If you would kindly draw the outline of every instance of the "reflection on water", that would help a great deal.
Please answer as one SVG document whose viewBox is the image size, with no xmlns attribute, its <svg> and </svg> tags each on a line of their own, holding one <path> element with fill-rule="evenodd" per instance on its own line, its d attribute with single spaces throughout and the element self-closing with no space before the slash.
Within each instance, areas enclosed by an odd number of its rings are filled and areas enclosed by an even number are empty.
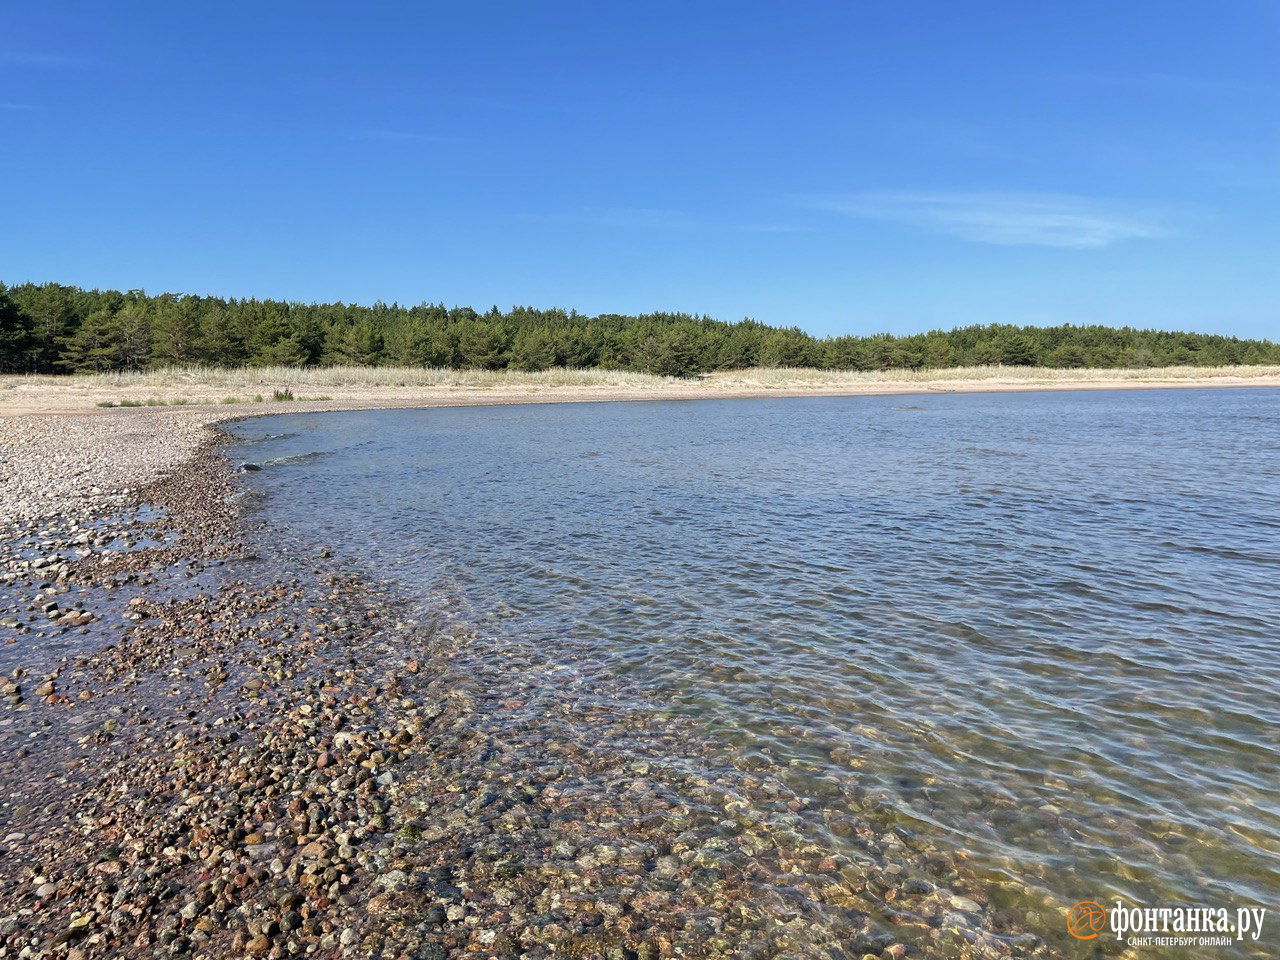
<svg viewBox="0 0 1280 960">
<path fill-rule="evenodd" d="M 642 403 L 386 411 L 261 418 L 236 425 L 248 458 L 271 466 L 249 481 L 266 489 L 268 518 L 356 557 L 426 597 L 446 584 L 462 591 L 485 628 L 539 644 L 549 660 L 607 669 L 634 690 L 637 704 L 687 713 L 746 765 L 780 767 L 798 792 L 833 799 L 822 820 L 838 846 L 842 814 L 877 817 L 907 840 L 924 837 L 969 860 L 994 902 L 1066 951 L 1088 956 L 1098 946 L 1069 941 L 1057 910 L 1083 899 L 1144 905 L 1280 906 L 1280 662 L 1274 650 L 1280 616 L 1280 391 L 1258 389 Z M 1269 955 L 1264 939 L 1238 955 Z"/>
</svg>

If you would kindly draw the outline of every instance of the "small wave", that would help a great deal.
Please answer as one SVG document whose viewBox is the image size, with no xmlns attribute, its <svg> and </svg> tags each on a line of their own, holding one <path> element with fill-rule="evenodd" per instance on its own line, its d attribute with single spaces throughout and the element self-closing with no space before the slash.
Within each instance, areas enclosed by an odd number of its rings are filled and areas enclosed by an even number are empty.
<svg viewBox="0 0 1280 960">
<path fill-rule="evenodd" d="M 285 432 L 287 433 L 268 434 L 238 437 L 236 443 L 243 445 L 254 445 L 266 442 L 289 439 L 300 435 L 296 432 Z"/>
<path fill-rule="evenodd" d="M 260 466 L 264 468 L 267 467 L 282 466 L 307 462 L 318 459 L 326 454 L 326 451 L 310 451 L 302 453 L 294 454 L 265 460 L 261 462 Z"/>
</svg>

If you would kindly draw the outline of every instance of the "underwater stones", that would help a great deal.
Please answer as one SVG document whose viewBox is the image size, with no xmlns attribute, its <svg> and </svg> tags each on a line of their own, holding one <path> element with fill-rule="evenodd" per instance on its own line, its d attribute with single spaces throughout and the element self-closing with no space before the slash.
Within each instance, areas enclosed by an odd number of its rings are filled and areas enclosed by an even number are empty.
<svg viewBox="0 0 1280 960">
<path fill-rule="evenodd" d="M 271 948 L 271 941 L 269 937 L 264 934 L 258 934 L 246 943 L 244 949 L 250 954 L 255 956 L 267 953 Z"/>
<path fill-rule="evenodd" d="M 853 803 L 838 807 L 851 844 L 872 837 L 879 849 L 852 875 L 812 817 L 812 799 L 795 796 L 767 762 L 751 775 L 723 764 L 689 726 L 639 710 L 613 710 L 607 681 L 582 688 L 545 671 L 545 660 L 466 632 L 397 621 L 390 588 L 336 573 L 312 574 L 314 551 L 256 542 L 229 513 L 234 480 L 212 457 L 195 464 L 161 490 L 191 571 L 204 578 L 180 597 L 162 592 L 169 580 L 129 554 L 74 564 L 72 588 L 109 580 L 117 586 L 97 608 L 111 627 L 111 645 L 57 672 L 58 708 L 36 701 L 25 709 L 51 724 L 73 718 L 78 731 L 52 725 L 28 743 L 56 802 L 30 804 L 0 859 L 0 917 L 14 915 L 7 890 L 23 890 L 21 927 L 0 925 L 0 949 L 15 957 L 34 940 L 49 943 L 65 931 L 69 909 L 91 910 L 101 918 L 53 953 L 79 948 L 87 960 L 108 956 L 384 956 L 432 960 L 451 956 L 657 958 L 689 956 L 881 957 L 897 940 L 862 937 L 878 894 L 909 918 L 962 912 L 949 903 L 921 904 L 892 870 L 916 854 L 908 845 L 884 846 Z M 971 938 L 902 937 L 914 957 L 937 959 L 986 948 L 972 925 Z M 79 752 L 91 777 L 60 779 Z M 114 619 L 121 609 L 141 615 L 123 637 Z M 40 862 L 40 887 L 18 864 Z M 973 891 L 958 880 L 950 897 Z M 53 673 L 40 663 L 30 676 Z"/>
</svg>

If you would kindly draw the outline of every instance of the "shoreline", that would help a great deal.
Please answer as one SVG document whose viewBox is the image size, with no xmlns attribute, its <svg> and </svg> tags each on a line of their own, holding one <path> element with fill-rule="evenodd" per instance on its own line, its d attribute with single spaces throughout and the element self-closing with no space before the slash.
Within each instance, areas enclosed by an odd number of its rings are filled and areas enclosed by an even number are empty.
<svg viewBox="0 0 1280 960">
<path fill-rule="evenodd" d="M 1042 939 L 1008 928 L 955 864 L 936 882 L 929 850 L 882 861 L 878 842 L 853 859 L 795 826 L 795 813 L 815 801 L 793 795 L 763 770 L 736 770 L 673 717 L 602 708 L 608 682 L 556 685 L 537 652 L 475 635 L 459 624 L 418 624 L 414 608 L 386 585 L 328 558 L 328 551 L 253 534 L 243 484 L 219 449 L 227 435 L 178 415 L 149 411 L 135 416 L 28 418 L 28 474 L 53 444 L 83 450 L 91 439 L 105 466 L 146 465 L 160 476 L 144 483 L 133 468 L 114 489 L 100 472 L 85 487 L 54 492 L 57 514 L 13 516 L 0 541 L 0 598 L 40 597 L 18 624 L 1 630 L 0 656 L 30 644 L 20 670 L 4 669 L 0 702 L 0 955 L 83 960 L 110 956 L 273 957 L 618 957 L 624 960 L 748 956 L 947 957 L 963 943 L 990 957 L 1056 957 Z M 104 428 L 144 425 L 158 438 L 176 429 L 182 454 L 173 462 L 162 442 L 135 454 Z M 870 922 L 906 910 L 952 919 L 946 930 Z M 47 623 L 76 644 L 40 654 Z M 165 510 L 157 520 L 137 516 L 150 503 Z M 3 460 L 12 478 L 13 446 Z"/>
<path fill-rule="evenodd" d="M 764 770 L 737 770 L 671 718 L 600 709 L 601 684 L 560 690 L 527 652 L 446 624 L 428 627 L 384 584 L 342 566 L 313 544 L 264 543 L 225 455 L 217 421 L 298 409 L 281 403 L 246 409 L 101 411 L 103 416 L 32 417 L 1 422 L 4 600 L 28 618 L 0 632 L 6 664 L 0 716 L 0 956 L 95 957 L 152 955 L 160 947 L 177 956 L 560 956 L 644 958 L 764 956 L 952 957 L 962 945 L 976 956 L 1055 957 L 1043 939 L 1007 926 L 958 863 L 936 868 L 937 852 L 884 848 L 866 823 L 867 850 L 853 859 L 796 825 L 795 813 L 815 801 L 791 794 Z M 883 924 L 901 913 L 947 919 L 948 926 Z M 165 512 L 156 520 L 138 512 L 153 503 Z M 52 634 L 72 644 L 40 649 Z"/>
<path fill-rule="evenodd" d="M 978 956 L 1056 958 L 1054 946 L 1010 923 L 959 863 L 937 868 L 938 852 L 872 847 L 851 858 L 819 833 L 796 831 L 795 812 L 816 801 L 785 792 L 765 771 L 741 769 L 669 718 L 638 729 L 626 726 L 639 712 L 576 700 L 513 648 L 453 625 L 425 624 L 391 586 L 330 558 L 323 545 L 261 542 L 245 480 L 232 472 L 219 423 L 262 415 L 415 406 L 929 393 L 880 387 L 859 390 L 727 391 L 681 396 L 638 390 L 442 398 L 109 408 L 0 418 L 0 807 L 0 955 L 66 959 L 150 955 L 160 947 L 191 957 L 256 956 L 516 956 L 730 957 L 761 947 L 795 958 L 827 956 L 951 957 L 962 942 Z M 762 814 L 723 837 L 721 817 L 746 796 Z M 957 922 L 957 902 L 967 919 L 961 927 L 883 925 L 899 912 Z M 546 696 L 564 697 L 555 737 L 544 730 Z M 529 866 L 513 877 L 506 859 L 481 853 L 501 846 Z M 596 906 L 615 895 L 636 898 L 617 915 Z M 982 393 L 1045 389 L 1042 385 L 986 385 Z M 1046 389 L 1115 389 L 1097 382 L 1054 385 Z M 854 834 L 876 834 L 850 807 Z M 1129 388 L 1202 387 L 1196 381 Z M 1044 902 L 1054 915 L 1070 905 Z M 127 907 L 109 905 L 125 890 Z"/>
<path fill-rule="evenodd" d="M 1280 368 L 1260 368 L 1224 368 L 1210 375 L 1200 368 L 1168 368 L 1146 371 L 1060 371 L 1020 370 L 1016 373 L 996 371 L 988 376 L 914 376 L 841 379 L 818 371 L 736 371 L 692 381 L 639 377 L 636 384 L 612 383 L 609 372 L 579 372 L 584 383 L 542 383 L 535 376 L 497 375 L 468 384 L 464 371 L 458 374 L 459 383 L 433 383 L 417 386 L 382 383 L 328 383 L 322 372 L 302 371 L 297 400 L 253 399 L 287 383 L 279 369 L 265 372 L 260 380 L 244 379 L 238 386 L 239 393 L 254 392 L 247 397 L 231 394 L 221 403 L 210 396 L 232 388 L 210 375 L 183 380 L 176 373 L 171 384 L 162 375 L 113 378 L 0 377 L 0 421 L 21 417 L 80 414 L 100 415 L 122 410 L 160 410 L 212 414 L 211 423 L 259 413 L 452 406 L 660 400 L 738 399 L 1175 389 L 1280 388 Z M 314 392 L 319 397 L 307 400 L 303 392 Z M 377 375 L 378 367 L 359 372 Z"/>
</svg>

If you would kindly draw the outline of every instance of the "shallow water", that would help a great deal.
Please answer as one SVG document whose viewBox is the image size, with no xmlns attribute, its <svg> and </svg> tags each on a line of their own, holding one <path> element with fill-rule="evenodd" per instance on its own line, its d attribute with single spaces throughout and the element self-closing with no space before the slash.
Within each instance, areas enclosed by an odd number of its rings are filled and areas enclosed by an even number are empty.
<svg viewBox="0 0 1280 960">
<path fill-rule="evenodd" d="M 841 817 L 872 818 L 910 842 L 934 844 L 967 861 L 994 905 L 1068 953 L 1090 957 L 1100 946 L 1067 937 L 1063 911 L 1075 902 L 1280 908 L 1280 661 L 1276 649 L 1280 593 L 1280 390 L 1241 389 L 549 405 L 288 415 L 239 422 L 239 457 L 265 466 L 246 480 L 266 493 L 264 520 L 398 581 L 425 602 L 444 593 L 482 630 L 534 644 L 550 662 L 607 672 L 633 692 L 635 709 L 683 712 L 744 766 L 781 770 L 792 788 L 826 802 L 818 824 L 838 848 Z M 1269 917 L 1261 939 L 1213 955 L 1271 956 L 1280 944 L 1280 918 Z"/>
</svg>

